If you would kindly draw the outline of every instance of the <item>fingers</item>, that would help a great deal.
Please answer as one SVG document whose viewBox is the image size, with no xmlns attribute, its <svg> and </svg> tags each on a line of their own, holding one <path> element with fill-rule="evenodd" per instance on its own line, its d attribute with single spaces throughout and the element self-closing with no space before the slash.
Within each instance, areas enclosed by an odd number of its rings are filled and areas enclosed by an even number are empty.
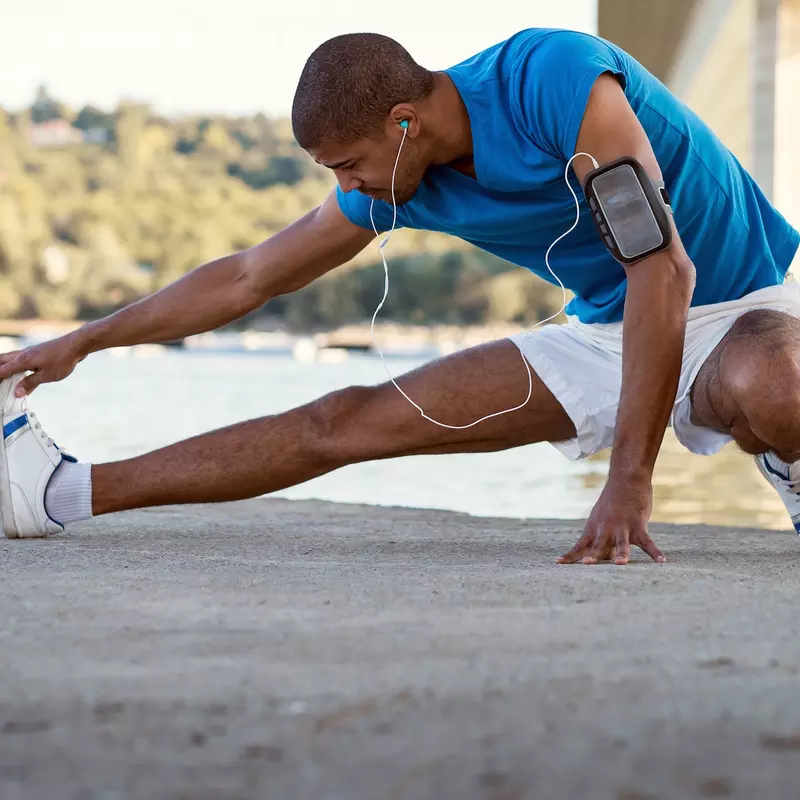
<svg viewBox="0 0 800 800">
<path fill-rule="evenodd" d="M 580 561 L 588 551 L 592 544 L 594 539 L 593 533 L 587 529 L 580 538 L 574 547 L 567 553 L 557 558 L 556 563 L 561 564 L 571 564 Z"/>
<path fill-rule="evenodd" d="M 15 392 L 15 396 L 22 397 L 31 394 L 37 386 L 44 382 L 41 373 L 36 372 L 23 379 L 17 386 Z"/>
<path fill-rule="evenodd" d="M 10 377 L 23 371 L 20 367 L 19 362 L 22 351 L 18 350 L 0 354 L 0 380 Z"/>
<path fill-rule="evenodd" d="M 556 559 L 557 564 L 571 564 L 581 561 L 587 564 L 593 564 L 602 561 L 609 561 L 614 559 L 616 554 L 616 548 L 612 540 L 604 545 L 601 539 L 597 538 L 593 529 L 587 529 L 573 548 L 567 553 Z"/>
<path fill-rule="evenodd" d="M 582 560 L 582 564 L 593 565 L 599 563 L 605 558 L 614 545 L 614 539 L 609 528 L 602 528 L 595 537 L 593 545 L 590 551 Z"/>
<path fill-rule="evenodd" d="M 579 540 L 570 551 L 556 559 L 557 564 L 572 564 L 580 562 L 587 565 L 595 565 L 604 561 L 610 561 L 619 566 L 628 565 L 630 558 L 631 543 L 638 546 L 657 563 L 665 563 L 666 559 L 647 532 L 646 528 L 632 535 L 627 527 L 611 528 L 612 527 L 596 528 L 590 521 Z"/>
<path fill-rule="evenodd" d="M 630 551 L 630 538 L 627 530 L 621 530 L 617 532 L 616 543 L 616 556 L 613 562 L 617 565 L 627 565 L 629 561 Z"/>
<path fill-rule="evenodd" d="M 656 563 L 665 563 L 666 559 L 647 532 L 648 531 L 644 531 L 636 537 L 634 543 L 650 556 Z"/>
<path fill-rule="evenodd" d="M 0 380 L 38 369 L 30 350 L 20 350 L 0 355 Z M 40 374 L 36 372 L 19 382 L 14 396 L 21 397 L 31 393 L 40 383 L 44 382 Z"/>
<path fill-rule="evenodd" d="M 584 533 L 573 548 L 567 553 L 555 559 L 557 564 L 572 564 L 580 562 L 587 565 L 595 565 L 599 563 L 612 561 L 616 566 L 628 565 L 630 558 L 631 542 L 627 530 L 619 530 L 614 540 L 607 532 L 594 534 L 590 532 Z M 651 557 L 656 563 L 665 563 L 666 559 L 647 533 L 643 532 L 637 535 L 632 543 L 639 547 Z"/>
</svg>

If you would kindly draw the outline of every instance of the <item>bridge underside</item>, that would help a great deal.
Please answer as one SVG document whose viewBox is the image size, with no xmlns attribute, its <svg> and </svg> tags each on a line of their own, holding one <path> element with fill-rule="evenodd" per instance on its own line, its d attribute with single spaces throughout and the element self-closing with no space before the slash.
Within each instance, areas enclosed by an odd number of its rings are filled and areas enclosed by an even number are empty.
<svg viewBox="0 0 800 800">
<path fill-rule="evenodd" d="M 664 0 L 660 2 L 643 2 L 639 0 L 598 0 L 598 32 L 600 36 L 614 42 L 629 53 L 662 81 L 666 80 L 684 34 L 690 22 L 693 10 L 700 0 Z"/>
</svg>

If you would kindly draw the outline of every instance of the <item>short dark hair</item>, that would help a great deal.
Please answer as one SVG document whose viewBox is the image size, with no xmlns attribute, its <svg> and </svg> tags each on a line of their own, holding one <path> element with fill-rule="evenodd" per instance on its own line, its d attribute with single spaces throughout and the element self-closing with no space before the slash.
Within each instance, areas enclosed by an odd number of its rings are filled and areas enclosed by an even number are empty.
<svg viewBox="0 0 800 800">
<path fill-rule="evenodd" d="M 307 149 L 327 140 L 350 141 L 366 138 L 383 138 L 385 120 L 392 108 L 399 103 L 417 101 L 429 96 L 434 86 L 433 74 L 415 61 L 404 47 L 389 37 L 374 33 L 354 33 L 334 37 L 320 45 L 307 60 L 298 83 L 292 107 L 292 124 L 294 136 L 301 147 Z"/>
</svg>

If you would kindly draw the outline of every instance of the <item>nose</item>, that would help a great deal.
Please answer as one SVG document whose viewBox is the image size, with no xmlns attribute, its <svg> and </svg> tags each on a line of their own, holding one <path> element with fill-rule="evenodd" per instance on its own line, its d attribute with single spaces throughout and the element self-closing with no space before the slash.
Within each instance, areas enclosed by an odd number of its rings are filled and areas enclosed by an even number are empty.
<svg viewBox="0 0 800 800">
<path fill-rule="evenodd" d="M 336 170 L 335 173 L 339 185 L 343 192 L 348 193 L 353 190 L 363 186 L 363 181 L 349 174 L 342 171 Z"/>
</svg>

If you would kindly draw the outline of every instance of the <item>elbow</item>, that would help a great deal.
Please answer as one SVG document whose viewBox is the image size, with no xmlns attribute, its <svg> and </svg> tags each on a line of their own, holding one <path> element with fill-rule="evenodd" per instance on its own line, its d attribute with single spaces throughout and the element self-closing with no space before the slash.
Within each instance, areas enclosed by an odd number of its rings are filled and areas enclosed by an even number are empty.
<svg viewBox="0 0 800 800">
<path fill-rule="evenodd" d="M 664 264 L 658 265 L 662 280 L 660 281 L 664 298 L 670 298 L 666 301 L 676 314 L 683 318 L 688 314 L 696 284 L 696 273 L 694 264 L 681 247 L 680 252 L 676 253 L 671 250 L 666 251 L 667 257 Z"/>
<path fill-rule="evenodd" d="M 694 291 L 696 280 L 696 272 L 694 264 L 679 241 L 674 243 L 669 248 L 656 254 L 653 258 L 653 262 L 646 271 L 650 281 L 657 275 L 660 282 L 669 288 L 671 294 L 690 299 Z"/>
<path fill-rule="evenodd" d="M 696 281 L 696 268 L 683 247 L 667 250 L 669 256 L 667 270 L 671 283 L 675 290 L 689 303 L 694 292 Z"/>
<path fill-rule="evenodd" d="M 269 301 L 272 297 L 266 285 L 260 270 L 256 269 L 250 251 L 244 251 L 235 255 L 236 267 L 233 279 L 233 295 L 237 313 L 237 317 L 242 317 L 256 310 Z"/>
<path fill-rule="evenodd" d="M 696 281 L 695 266 L 683 248 L 678 244 L 655 254 L 642 261 L 627 268 L 628 292 L 634 296 L 645 298 L 647 303 L 667 303 L 677 312 L 683 314 L 687 312 L 694 292 Z"/>
</svg>

